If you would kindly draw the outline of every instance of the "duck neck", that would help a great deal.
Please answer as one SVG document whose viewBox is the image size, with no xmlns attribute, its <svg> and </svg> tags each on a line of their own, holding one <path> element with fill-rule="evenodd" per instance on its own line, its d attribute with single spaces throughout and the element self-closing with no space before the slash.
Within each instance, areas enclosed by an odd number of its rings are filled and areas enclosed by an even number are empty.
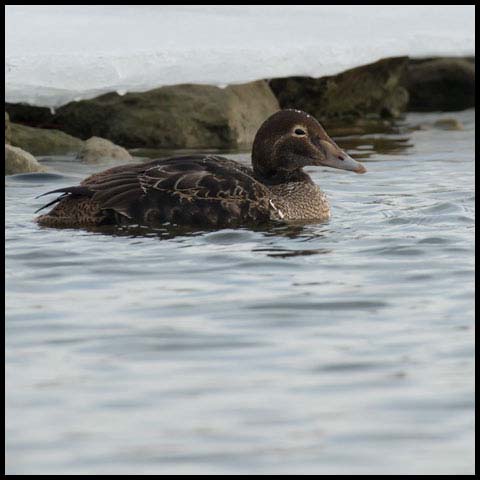
<svg viewBox="0 0 480 480">
<path fill-rule="evenodd" d="M 291 170 L 287 170 L 279 169 L 274 172 L 260 172 L 254 169 L 255 177 L 261 182 L 266 185 L 278 185 L 290 183 L 297 183 L 301 182 L 308 183 L 312 183 L 310 176 L 301 169 Z"/>
</svg>

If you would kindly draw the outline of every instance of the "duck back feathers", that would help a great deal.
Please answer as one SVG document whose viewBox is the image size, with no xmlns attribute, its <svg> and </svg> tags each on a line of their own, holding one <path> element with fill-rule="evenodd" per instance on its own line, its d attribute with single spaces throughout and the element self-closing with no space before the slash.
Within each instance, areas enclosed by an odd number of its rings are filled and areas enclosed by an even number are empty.
<svg viewBox="0 0 480 480">
<path fill-rule="evenodd" d="M 49 214 L 39 217 L 38 222 L 43 225 L 59 226 L 86 225 L 99 225 L 113 223 L 135 223 L 152 225 L 165 223 L 218 226 L 232 226 L 250 222 L 261 223 L 270 220 L 269 190 L 254 178 L 252 170 L 234 161 L 217 156 L 193 155 L 192 156 L 174 157 L 137 165 L 127 165 L 113 168 L 87 178 L 77 187 L 68 187 L 47 193 L 62 193 L 55 201 L 57 205 Z"/>
</svg>

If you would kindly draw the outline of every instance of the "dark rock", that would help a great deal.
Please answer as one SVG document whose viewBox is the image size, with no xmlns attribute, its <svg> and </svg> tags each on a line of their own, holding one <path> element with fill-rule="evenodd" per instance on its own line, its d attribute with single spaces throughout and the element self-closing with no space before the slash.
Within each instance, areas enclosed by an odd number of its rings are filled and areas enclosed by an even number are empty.
<svg viewBox="0 0 480 480">
<path fill-rule="evenodd" d="M 412 111 L 453 111 L 475 107 L 475 58 L 468 58 L 453 58 L 419 59 L 411 62 L 407 71 L 404 83 L 410 94 L 408 109 Z"/>
<path fill-rule="evenodd" d="M 272 79 L 269 83 L 282 108 L 295 108 L 304 110 L 313 115 L 326 125 L 330 124 L 334 119 L 340 119 L 345 122 L 352 122 L 356 119 L 372 114 L 378 118 L 391 118 L 399 116 L 401 112 L 405 110 L 408 100 L 408 93 L 400 84 L 401 80 L 408 65 L 408 56 L 381 60 L 375 63 L 355 68 L 344 72 L 338 75 L 318 78 L 304 77 L 293 77 Z"/>
<path fill-rule="evenodd" d="M 55 123 L 62 126 L 62 130 L 84 139 L 94 136 L 102 137 L 129 148 L 228 148 L 250 145 L 258 128 L 267 117 L 279 109 L 278 103 L 266 81 L 258 81 L 246 84 L 229 86 L 224 89 L 205 85 L 181 85 L 164 87 L 143 93 L 129 93 L 123 96 L 113 93 L 106 94 L 94 99 L 71 103 L 58 109 L 54 119 Z"/>
<path fill-rule="evenodd" d="M 11 123 L 11 144 L 28 151 L 35 155 L 65 154 L 78 152 L 83 147 L 83 141 L 58 130 L 37 128 L 30 127 L 23 125 Z"/>
<path fill-rule="evenodd" d="M 8 113 L 12 122 L 23 124 L 29 126 L 47 128 L 57 128 L 54 123 L 54 116 L 49 108 L 43 107 L 31 106 L 27 104 L 19 104 L 5 103 L 5 109 Z"/>
</svg>

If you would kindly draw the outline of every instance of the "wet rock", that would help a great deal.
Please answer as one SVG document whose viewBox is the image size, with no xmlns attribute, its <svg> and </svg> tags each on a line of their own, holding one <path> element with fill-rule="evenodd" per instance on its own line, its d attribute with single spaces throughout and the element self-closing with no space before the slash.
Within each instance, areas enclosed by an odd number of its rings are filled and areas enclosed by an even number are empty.
<svg viewBox="0 0 480 480">
<path fill-rule="evenodd" d="M 46 171 L 45 167 L 40 165 L 33 155 L 20 148 L 5 144 L 5 175 L 21 173 L 27 173 L 42 172 Z"/>
<path fill-rule="evenodd" d="M 409 92 L 410 97 L 408 109 L 412 111 L 453 111 L 475 107 L 475 63 L 473 58 L 438 58 L 436 59 L 412 60 L 407 71 L 404 84 Z"/>
<path fill-rule="evenodd" d="M 459 120 L 452 118 L 443 118 L 445 119 L 440 119 L 434 122 L 433 126 L 437 128 L 438 129 L 455 131 L 459 131 L 464 129 L 463 125 Z"/>
<path fill-rule="evenodd" d="M 11 144 L 28 151 L 35 155 L 65 154 L 78 152 L 82 147 L 84 142 L 63 132 L 58 130 L 37 128 L 30 127 L 23 125 L 11 123 Z"/>
<path fill-rule="evenodd" d="M 11 126 L 9 116 L 7 112 L 5 112 L 5 144 L 10 144 L 11 142 Z"/>
<path fill-rule="evenodd" d="M 225 88 L 203 85 L 181 85 L 164 87 L 143 93 L 129 93 L 123 96 L 113 93 L 103 95 L 94 99 L 71 103 L 58 109 L 54 119 L 55 123 L 62 126 L 63 130 L 84 139 L 93 136 L 99 136 L 130 148 L 229 148 L 250 145 L 258 128 L 267 117 L 279 109 L 279 105 L 266 81 L 258 81 L 246 84 L 229 86 Z"/>
<path fill-rule="evenodd" d="M 434 129 L 444 130 L 449 131 L 459 131 L 464 130 L 464 126 L 459 120 L 452 118 L 444 118 L 431 122 L 424 122 L 416 125 L 410 126 L 410 130 L 414 131 L 417 130 L 422 130 L 426 131 Z"/>
<path fill-rule="evenodd" d="M 351 124 L 356 119 L 371 115 L 381 118 L 391 118 L 398 117 L 406 108 L 408 101 L 408 94 L 405 88 L 400 84 L 408 64 L 408 57 L 399 57 L 381 60 L 375 63 L 351 69 L 338 75 L 318 78 L 304 77 L 293 77 L 272 79 L 269 83 L 282 108 L 295 108 L 304 110 L 318 118 L 327 128 L 338 119 Z"/>
<path fill-rule="evenodd" d="M 328 132 L 331 137 L 341 137 L 355 135 L 388 134 L 392 134 L 399 133 L 400 129 L 391 119 L 367 118 L 361 118 L 353 120 L 347 122 L 342 119 L 328 120 L 324 124 L 328 123 Z"/>
<path fill-rule="evenodd" d="M 129 152 L 125 149 L 117 145 L 106 139 L 98 137 L 92 137 L 86 141 L 77 156 L 77 159 L 83 162 L 92 164 L 107 161 L 115 161 L 121 163 L 132 161 L 133 159 Z"/>
</svg>

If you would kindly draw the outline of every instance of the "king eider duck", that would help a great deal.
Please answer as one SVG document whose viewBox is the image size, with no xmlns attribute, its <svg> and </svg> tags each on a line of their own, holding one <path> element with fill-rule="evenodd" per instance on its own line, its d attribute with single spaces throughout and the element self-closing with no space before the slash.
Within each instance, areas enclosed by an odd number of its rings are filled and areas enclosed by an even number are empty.
<svg viewBox="0 0 480 480">
<path fill-rule="evenodd" d="M 316 223 L 330 218 L 330 209 L 326 196 L 302 169 L 307 166 L 324 166 L 364 173 L 366 169 L 337 146 L 316 119 L 302 111 L 288 109 L 276 112 L 263 123 L 255 136 L 252 152 L 252 168 L 219 156 L 198 154 L 160 159 L 144 163 L 118 166 L 90 176 L 76 186 L 61 188 L 44 194 L 61 193 L 59 197 L 40 209 L 56 204 L 50 212 L 37 218 L 38 225 L 54 227 L 78 227 L 133 224 L 154 226 L 166 223 L 203 227 L 229 227 L 261 224 L 272 221 Z"/>
</svg>

